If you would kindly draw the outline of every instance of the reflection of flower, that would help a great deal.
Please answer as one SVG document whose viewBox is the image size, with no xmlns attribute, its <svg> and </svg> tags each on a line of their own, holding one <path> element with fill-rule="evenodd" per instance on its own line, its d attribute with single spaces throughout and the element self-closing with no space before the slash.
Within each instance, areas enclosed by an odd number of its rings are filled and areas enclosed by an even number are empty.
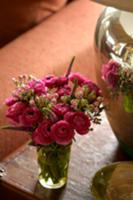
<svg viewBox="0 0 133 200">
<path fill-rule="evenodd" d="M 114 61 L 111 61 L 107 64 L 103 65 L 102 72 L 102 78 L 113 88 L 114 88 L 118 85 L 119 75 L 120 64 Z"/>
<path fill-rule="evenodd" d="M 11 97 L 6 100 L 6 104 L 8 108 L 6 116 L 12 120 L 13 126 L 4 127 L 7 128 L 16 129 L 31 131 L 31 135 L 32 141 L 34 145 L 47 145 L 54 144 L 67 145 L 71 143 L 76 133 L 83 135 L 88 133 L 92 128 L 92 122 L 96 123 L 100 123 L 100 113 L 102 110 L 102 105 L 101 107 L 102 99 L 101 92 L 98 86 L 79 73 L 75 73 L 71 74 L 71 69 L 72 65 L 71 64 L 66 74 L 66 75 L 58 77 L 53 75 L 46 76 L 41 79 L 38 79 L 32 76 L 23 75 L 18 77 L 20 78 L 14 80 L 16 88 Z"/>
<path fill-rule="evenodd" d="M 121 64 L 115 61 L 111 60 L 106 64 L 103 65 L 102 70 L 102 79 L 107 83 L 108 87 L 110 90 L 112 96 L 117 96 L 120 94 L 122 94 L 124 97 L 123 101 L 124 103 L 124 107 L 127 112 L 132 113 L 133 111 L 133 71 L 130 66 L 127 66 L 127 65 L 123 63 Z"/>
</svg>

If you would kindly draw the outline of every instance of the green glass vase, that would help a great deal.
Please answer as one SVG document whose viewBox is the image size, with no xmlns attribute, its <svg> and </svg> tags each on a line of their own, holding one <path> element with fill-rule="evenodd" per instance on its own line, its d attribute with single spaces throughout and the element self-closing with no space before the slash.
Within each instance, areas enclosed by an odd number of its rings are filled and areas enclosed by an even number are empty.
<svg viewBox="0 0 133 200">
<path fill-rule="evenodd" d="M 67 180 L 69 163 L 70 158 L 71 146 L 70 144 L 66 146 L 54 144 L 52 145 L 51 145 L 40 147 L 37 148 L 37 152 L 39 169 L 39 181 L 42 186 L 46 188 L 53 189 L 55 189 L 60 188 L 66 184 Z"/>
</svg>

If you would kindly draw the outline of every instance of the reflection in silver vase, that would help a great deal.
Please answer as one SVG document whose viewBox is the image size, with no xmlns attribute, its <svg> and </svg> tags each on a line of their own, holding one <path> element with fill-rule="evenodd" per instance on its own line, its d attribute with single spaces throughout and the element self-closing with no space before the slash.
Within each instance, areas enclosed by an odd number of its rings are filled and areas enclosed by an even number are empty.
<svg viewBox="0 0 133 200">
<path fill-rule="evenodd" d="M 105 100 L 105 104 L 107 109 L 106 111 L 108 119 L 114 132 L 120 143 L 125 150 L 129 154 L 133 157 L 133 113 L 128 113 L 124 111 L 123 104 L 123 95 L 120 96 L 116 99 L 112 99 L 110 96 L 106 85 L 101 78 L 101 67 L 103 63 L 107 63 L 109 59 L 114 58 L 120 60 L 123 62 L 129 64 L 133 69 L 133 25 L 132 27 L 133 19 L 133 13 L 128 12 L 119 10 L 114 8 L 108 7 L 104 11 L 101 15 L 97 23 L 95 35 L 96 58 L 96 72 L 97 80 L 102 89 Z"/>
</svg>

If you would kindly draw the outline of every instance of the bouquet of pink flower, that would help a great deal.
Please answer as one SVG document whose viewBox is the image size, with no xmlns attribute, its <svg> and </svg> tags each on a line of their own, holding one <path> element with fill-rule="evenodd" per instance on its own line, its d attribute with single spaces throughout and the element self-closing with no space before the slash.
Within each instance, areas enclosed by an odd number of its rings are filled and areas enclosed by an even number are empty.
<svg viewBox="0 0 133 200">
<path fill-rule="evenodd" d="M 82 135 L 87 134 L 92 128 L 92 122 L 96 123 L 100 123 L 100 114 L 102 110 L 102 97 L 101 92 L 97 85 L 83 76 L 78 73 L 70 73 L 73 61 L 73 59 L 66 74 L 66 75 L 58 77 L 53 75 L 49 75 L 42 78 L 43 79 L 38 79 L 32 76 L 23 75 L 18 77 L 18 79 L 13 79 L 16 87 L 12 94 L 12 96 L 5 100 L 8 107 L 6 117 L 10 119 L 12 126 L 6 126 L 3 128 L 22 130 L 29 132 L 31 135 L 32 141 L 34 145 L 48 145 L 54 143 L 62 145 L 66 145 L 71 143 L 76 133 Z"/>
<path fill-rule="evenodd" d="M 12 94 L 12 96 L 5 100 L 8 107 L 6 114 L 7 118 L 9 118 L 12 124 L 8 126 L 4 126 L 5 129 L 20 130 L 26 131 L 30 133 L 32 139 L 31 144 L 37 146 L 39 169 L 39 181 L 44 187 L 51 188 L 57 188 L 61 187 L 66 183 L 71 144 L 76 134 L 85 135 L 92 129 L 92 123 L 99 124 L 101 120 L 100 118 L 100 114 L 103 108 L 102 105 L 102 97 L 101 92 L 97 85 L 85 77 L 78 73 L 71 73 L 71 70 L 74 59 L 70 63 L 67 73 L 63 76 L 58 77 L 53 75 L 46 76 L 41 79 L 38 79 L 32 76 L 23 75 L 18 77 L 18 79 L 13 79 L 16 87 Z"/>
</svg>

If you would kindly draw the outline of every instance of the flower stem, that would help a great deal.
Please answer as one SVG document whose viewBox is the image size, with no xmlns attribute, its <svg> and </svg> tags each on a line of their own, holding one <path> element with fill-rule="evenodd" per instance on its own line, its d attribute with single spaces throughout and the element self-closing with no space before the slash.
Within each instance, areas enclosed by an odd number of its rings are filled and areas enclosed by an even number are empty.
<svg viewBox="0 0 133 200">
<path fill-rule="evenodd" d="M 71 97 L 72 99 L 75 95 L 75 92 L 78 86 L 78 81 L 79 80 L 75 79 L 74 84 L 74 86 L 72 90 Z"/>
<path fill-rule="evenodd" d="M 65 77 L 68 78 L 68 77 L 71 72 L 72 67 L 75 59 L 75 56 L 74 56 L 71 61 L 66 74 Z"/>
<path fill-rule="evenodd" d="M 4 129 L 5 130 L 9 129 L 14 131 L 14 130 L 18 131 L 16 130 L 21 131 L 25 131 L 30 132 L 34 130 L 32 127 L 18 126 L 19 127 L 14 126 L 7 125 L 3 126 L 0 126 L 0 129 Z"/>
</svg>

